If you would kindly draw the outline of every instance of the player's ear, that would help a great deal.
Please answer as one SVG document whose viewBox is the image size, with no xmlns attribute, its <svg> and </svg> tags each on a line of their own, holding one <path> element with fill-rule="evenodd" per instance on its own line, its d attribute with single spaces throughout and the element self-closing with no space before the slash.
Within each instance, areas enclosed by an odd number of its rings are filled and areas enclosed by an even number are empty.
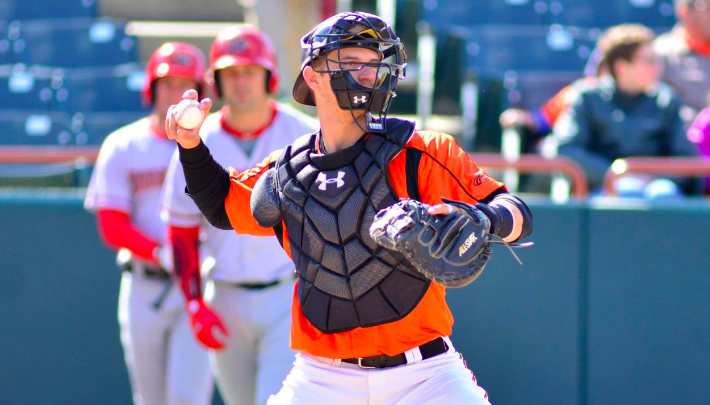
<svg viewBox="0 0 710 405">
<path fill-rule="evenodd" d="M 305 82 L 309 87 L 314 92 L 320 89 L 321 84 L 318 79 L 318 75 L 311 66 L 306 66 L 303 70 L 302 74 Z"/>
</svg>

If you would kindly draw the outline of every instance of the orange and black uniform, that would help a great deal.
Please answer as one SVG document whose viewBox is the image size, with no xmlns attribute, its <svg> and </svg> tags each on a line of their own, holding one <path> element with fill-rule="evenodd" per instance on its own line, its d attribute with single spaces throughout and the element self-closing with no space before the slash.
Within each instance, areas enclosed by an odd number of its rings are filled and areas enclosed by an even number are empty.
<svg viewBox="0 0 710 405">
<path fill-rule="evenodd" d="M 295 350 L 326 358 L 341 358 L 364 357 L 382 354 L 393 356 L 442 336 L 448 336 L 452 333 L 453 317 L 445 301 L 445 287 L 431 282 L 423 298 L 412 311 L 400 320 L 369 327 L 359 327 L 348 331 L 336 333 L 325 333 L 314 327 L 301 310 L 296 292 L 293 299 L 291 346 Z M 390 161 L 388 169 L 389 181 L 396 194 L 402 198 L 409 198 L 406 171 L 406 149 L 421 150 L 421 159 L 418 166 L 418 185 L 419 198 L 422 202 L 432 205 L 441 203 L 442 196 L 474 205 L 506 191 L 504 185 L 488 176 L 456 143 L 450 135 L 429 131 L 415 131 L 406 143 L 405 148 Z M 206 147 L 180 151 L 191 194 L 210 195 L 206 199 L 215 202 L 224 197 L 223 213 L 212 213 L 213 220 L 226 228 L 233 228 L 239 233 L 265 236 L 274 235 L 274 228 L 261 228 L 251 214 L 250 203 L 253 187 L 261 175 L 278 159 L 280 152 L 274 152 L 255 168 L 239 173 L 230 168 L 228 189 L 203 187 L 193 190 L 190 185 L 190 172 L 192 168 L 205 167 Z M 283 230 L 282 240 L 285 251 L 290 255 L 289 240 L 285 226 L 276 228 Z M 225 176 L 218 172 L 213 172 L 217 176 Z M 202 210 L 203 205 L 195 199 Z"/>
</svg>

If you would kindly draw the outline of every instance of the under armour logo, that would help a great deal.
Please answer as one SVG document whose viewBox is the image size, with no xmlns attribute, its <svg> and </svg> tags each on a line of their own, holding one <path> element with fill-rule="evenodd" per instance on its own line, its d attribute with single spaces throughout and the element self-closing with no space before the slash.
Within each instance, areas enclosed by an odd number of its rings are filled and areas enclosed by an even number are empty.
<svg viewBox="0 0 710 405">
<path fill-rule="evenodd" d="M 361 103 L 363 104 L 367 102 L 367 97 L 368 96 L 364 95 L 360 97 L 356 96 L 353 97 L 353 102 L 356 104 Z"/>
<path fill-rule="evenodd" d="M 324 191 L 327 189 L 327 184 L 336 183 L 336 188 L 342 187 L 345 183 L 343 179 L 346 173 L 342 171 L 338 171 L 337 178 L 328 179 L 325 173 L 319 173 L 318 177 L 317 177 L 316 181 L 320 182 L 318 189 Z"/>
</svg>

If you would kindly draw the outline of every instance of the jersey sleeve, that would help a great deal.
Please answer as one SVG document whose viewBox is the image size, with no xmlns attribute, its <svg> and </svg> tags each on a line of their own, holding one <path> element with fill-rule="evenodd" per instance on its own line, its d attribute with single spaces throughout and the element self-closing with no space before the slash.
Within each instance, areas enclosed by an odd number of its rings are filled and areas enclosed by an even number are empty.
<svg viewBox="0 0 710 405">
<path fill-rule="evenodd" d="M 181 228 L 189 228 L 201 226 L 202 221 L 202 215 L 199 209 L 191 198 L 185 192 L 186 186 L 186 182 L 182 167 L 179 161 L 179 155 L 177 151 L 172 157 L 170 162 L 163 187 L 163 199 L 161 207 L 161 218 L 169 225 Z"/>
<path fill-rule="evenodd" d="M 253 188 L 256 182 L 260 177 L 269 167 L 272 162 L 275 162 L 280 155 L 282 151 L 277 151 L 272 153 L 260 163 L 253 168 L 240 173 L 231 167 L 229 170 L 231 183 L 229 192 L 225 201 L 225 208 L 231 224 L 237 233 L 258 236 L 273 236 L 275 231 L 271 228 L 263 228 L 258 225 L 251 212 L 250 201 Z"/>
<path fill-rule="evenodd" d="M 126 150 L 127 144 L 118 142 L 121 138 L 114 136 L 109 137 L 102 145 L 91 177 L 84 203 L 86 209 L 93 212 L 100 209 L 111 209 L 131 214 L 132 194 L 127 161 L 129 155 Z"/>
<path fill-rule="evenodd" d="M 418 172 L 418 181 L 419 191 L 422 202 L 432 205 L 442 203 L 441 197 L 474 204 L 487 197 L 496 190 L 505 188 L 503 184 L 489 176 L 483 169 L 479 168 L 471 156 L 458 145 L 452 136 L 442 133 L 430 131 L 414 132 L 414 134 L 406 146 L 421 150 L 422 154 Z"/>
</svg>

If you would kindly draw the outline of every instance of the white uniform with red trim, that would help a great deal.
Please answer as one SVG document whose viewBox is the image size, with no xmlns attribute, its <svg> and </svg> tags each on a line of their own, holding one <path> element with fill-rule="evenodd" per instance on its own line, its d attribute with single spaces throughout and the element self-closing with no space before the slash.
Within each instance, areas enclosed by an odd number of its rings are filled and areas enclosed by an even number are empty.
<svg viewBox="0 0 710 405">
<path fill-rule="evenodd" d="M 290 350 L 290 306 L 295 283 L 294 266 L 275 238 L 239 235 L 232 231 L 219 230 L 209 225 L 190 197 L 185 194 L 186 181 L 176 153 L 173 157 L 166 179 L 163 206 L 163 215 L 171 226 L 186 228 L 201 227 L 200 258 L 202 262 L 202 277 L 206 279 L 205 300 L 220 316 L 230 334 L 222 351 L 210 351 L 210 357 L 221 395 L 229 405 L 244 404 L 265 404 L 269 396 L 279 390 L 294 361 L 294 352 Z M 314 132 L 319 126 L 315 120 L 286 105 L 275 103 L 277 112 L 271 124 L 255 139 L 251 154 L 246 154 L 238 139 L 223 128 L 221 110 L 207 118 L 201 129 L 201 136 L 216 160 L 232 166 L 239 171 L 250 169 L 262 161 L 268 154 L 289 144 L 302 135 Z M 244 288 L 238 284 L 267 285 L 279 280 L 275 285 L 263 288 Z"/>
<path fill-rule="evenodd" d="M 194 339 L 184 308 L 184 302 L 178 288 L 172 288 L 157 309 L 155 307 L 165 290 L 174 284 L 171 279 L 159 280 L 146 276 L 143 263 L 134 259 L 131 264 L 132 272 L 123 271 L 120 290 L 118 316 L 125 359 L 136 405 L 183 404 L 187 405 L 208 404 L 212 396 L 213 384 L 206 351 Z M 141 119 L 110 134 L 103 143 L 89 184 L 84 207 L 90 211 L 109 209 L 127 213 L 135 227 L 147 236 L 162 243 L 165 238 L 165 226 L 159 215 L 162 185 L 168 165 L 176 148 L 174 142 L 154 132 L 150 127 L 148 119 Z"/>
</svg>

